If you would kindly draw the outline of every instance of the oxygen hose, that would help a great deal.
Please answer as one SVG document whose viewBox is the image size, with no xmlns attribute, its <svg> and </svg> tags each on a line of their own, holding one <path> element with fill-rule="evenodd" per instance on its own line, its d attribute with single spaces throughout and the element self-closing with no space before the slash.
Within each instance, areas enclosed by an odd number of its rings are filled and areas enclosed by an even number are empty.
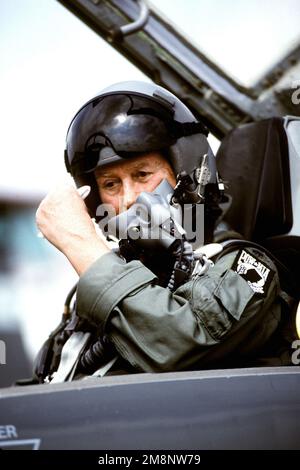
<svg viewBox="0 0 300 470">
<path fill-rule="evenodd" d="M 167 288 L 172 292 L 179 287 L 179 285 L 186 281 L 186 280 L 190 275 L 192 271 L 194 263 L 194 254 L 193 250 L 192 245 L 183 238 L 182 237 L 181 243 L 174 252 L 173 254 L 176 260 L 174 264 L 174 268 L 173 270 Z"/>
<path fill-rule="evenodd" d="M 116 355 L 116 351 L 113 344 L 109 340 L 106 336 L 104 336 L 99 338 L 81 355 L 78 366 L 78 372 L 89 374 L 93 373 L 98 367 L 106 361 L 110 360 Z"/>
</svg>

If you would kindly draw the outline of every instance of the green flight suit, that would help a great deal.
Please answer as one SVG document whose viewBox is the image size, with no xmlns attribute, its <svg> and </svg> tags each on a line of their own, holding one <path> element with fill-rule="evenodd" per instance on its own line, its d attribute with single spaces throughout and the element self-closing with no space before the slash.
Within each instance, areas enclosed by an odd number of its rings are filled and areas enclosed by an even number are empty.
<svg viewBox="0 0 300 470">
<path fill-rule="evenodd" d="M 269 283 L 263 295 L 254 291 L 245 278 L 233 270 L 233 264 L 240 250 L 222 256 L 205 275 L 195 276 L 173 293 L 157 284 L 156 276 L 139 261 L 126 262 L 114 253 L 105 254 L 89 268 L 80 279 L 77 292 L 77 314 L 97 326 L 102 334 L 107 334 L 122 358 L 129 362 L 137 371 L 160 372 L 205 368 L 218 365 L 231 356 L 246 357 L 253 357 L 266 342 L 277 328 L 281 315 L 279 294 L 280 288 L 277 270 L 274 264 L 264 253 L 253 248 L 247 248 L 248 252 L 270 269 Z"/>
</svg>

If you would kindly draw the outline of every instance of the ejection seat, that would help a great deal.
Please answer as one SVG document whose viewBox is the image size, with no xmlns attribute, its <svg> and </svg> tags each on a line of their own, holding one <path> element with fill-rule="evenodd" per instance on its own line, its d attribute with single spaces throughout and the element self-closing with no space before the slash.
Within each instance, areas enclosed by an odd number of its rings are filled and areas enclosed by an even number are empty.
<svg viewBox="0 0 300 470">
<path fill-rule="evenodd" d="M 296 287 L 295 297 L 300 299 L 300 117 L 287 116 L 283 118 L 277 117 L 257 122 L 245 124 L 235 129 L 224 138 L 217 154 L 217 164 L 219 172 L 225 183 L 226 192 L 232 196 L 232 203 L 228 211 L 225 215 L 224 220 L 230 227 L 238 232 L 247 240 L 251 240 L 264 246 L 276 256 L 289 270 Z M 297 312 L 300 318 L 300 306 Z"/>
</svg>

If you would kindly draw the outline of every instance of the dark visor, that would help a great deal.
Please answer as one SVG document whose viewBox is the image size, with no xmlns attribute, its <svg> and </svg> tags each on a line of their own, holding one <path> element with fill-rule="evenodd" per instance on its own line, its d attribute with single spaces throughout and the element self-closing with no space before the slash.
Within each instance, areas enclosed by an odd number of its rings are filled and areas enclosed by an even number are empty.
<svg viewBox="0 0 300 470">
<path fill-rule="evenodd" d="M 69 129 L 67 147 L 68 161 L 72 174 L 77 175 L 93 171 L 98 166 L 114 162 L 121 158 L 130 158 L 134 155 L 165 149 L 174 144 L 179 137 L 196 133 L 201 131 L 198 126 L 203 126 L 199 123 L 178 123 L 174 120 L 172 111 L 153 100 L 137 95 L 118 94 L 101 97 L 89 103 L 81 109 L 74 119 Z"/>
</svg>

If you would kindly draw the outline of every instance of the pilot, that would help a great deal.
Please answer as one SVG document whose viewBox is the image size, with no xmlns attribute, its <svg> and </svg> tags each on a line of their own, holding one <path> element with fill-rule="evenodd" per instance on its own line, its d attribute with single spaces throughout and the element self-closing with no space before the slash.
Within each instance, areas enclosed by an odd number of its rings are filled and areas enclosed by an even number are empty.
<svg viewBox="0 0 300 470">
<path fill-rule="evenodd" d="M 135 372 L 164 372 L 252 364 L 272 339 L 281 320 L 280 282 L 274 261 L 261 249 L 240 245 L 231 250 L 212 243 L 214 227 L 220 220 L 224 201 L 223 186 L 216 169 L 215 159 L 207 140 L 207 129 L 176 96 L 155 84 L 139 82 L 123 82 L 109 87 L 81 107 L 70 124 L 66 140 L 65 163 L 78 188 L 87 185 L 92 189 L 84 201 L 75 188 L 67 185 L 51 191 L 39 206 L 36 217 L 38 228 L 49 241 L 66 256 L 79 275 L 73 319 L 74 330 L 92 331 L 89 341 L 81 350 L 90 351 L 110 349 L 118 357 L 112 368 Z M 187 223 L 195 223 L 195 216 L 187 217 L 200 208 L 204 211 L 204 224 L 196 221 L 198 239 L 189 239 Z M 140 235 L 147 218 L 141 216 L 136 206 L 148 207 L 155 215 L 145 238 Z M 109 230 L 119 241 L 119 249 L 111 249 Z M 105 213 L 104 206 L 111 215 L 102 224 Z M 89 371 L 95 371 L 101 364 L 100 360 Z M 100 226 L 105 236 L 99 236 Z"/>
</svg>

